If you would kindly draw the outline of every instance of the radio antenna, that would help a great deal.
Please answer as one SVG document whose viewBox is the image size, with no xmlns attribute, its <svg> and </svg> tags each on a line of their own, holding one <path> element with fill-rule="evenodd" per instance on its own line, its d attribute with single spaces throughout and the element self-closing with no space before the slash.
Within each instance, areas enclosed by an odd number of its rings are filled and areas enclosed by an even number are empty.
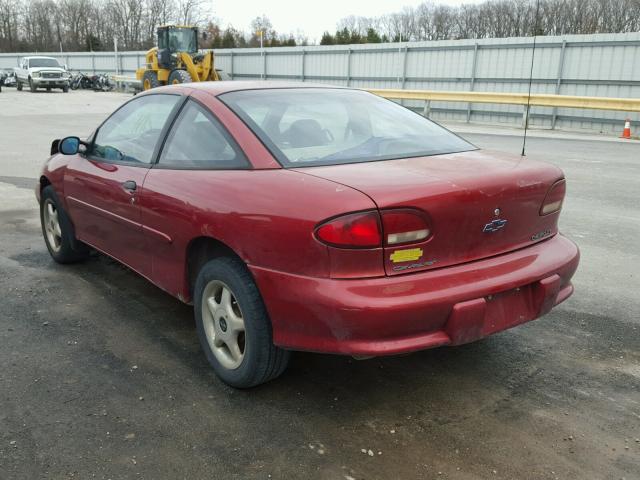
<svg viewBox="0 0 640 480">
<path fill-rule="evenodd" d="M 530 76 L 529 80 L 527 102 L 525 116 L 525 120 L 523 142 L 522 150 L 521 155 L 525 156 L 526 143 L 528 126 L 529 122 L 530 106 L 531 95 L 534 63 L 538 28 L 539 12 L 540 4 L 540 0 L 536 0 L 536 7 L 534 25 L 532 54 L 530 70 Z"/>
</svg>

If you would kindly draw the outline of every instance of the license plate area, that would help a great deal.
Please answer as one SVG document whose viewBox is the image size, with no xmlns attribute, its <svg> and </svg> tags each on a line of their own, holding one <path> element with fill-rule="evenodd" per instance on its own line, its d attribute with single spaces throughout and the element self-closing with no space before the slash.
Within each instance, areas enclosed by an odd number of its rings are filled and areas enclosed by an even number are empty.
<svg viewBox="0 0 640 480">
<path fill-rule="evenodd" d="M 527 322 L 536 318 L 538 309 L 534 300 L 534 285 L 527 285 L 485 297 L 486 304 L 485 315 L 482 331 L 483 336 L 491 334 Z"/>
</svg>

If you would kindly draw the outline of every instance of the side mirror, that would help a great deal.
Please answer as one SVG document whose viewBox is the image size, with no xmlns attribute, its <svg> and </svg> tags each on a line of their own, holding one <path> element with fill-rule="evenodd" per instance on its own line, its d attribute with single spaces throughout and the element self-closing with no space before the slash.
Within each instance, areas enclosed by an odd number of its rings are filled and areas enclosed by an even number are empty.
<svg viewBox="0 0 640 480">
<path fill-rule="evenodd" d="M 71 136 L 72 137 L 66 137 L 59 141 L 58 148 L 59 152 L 65 155 L 74 155 L 79 152 L 79 148 L 81 143 L 79 138 Z"/>
</svg>

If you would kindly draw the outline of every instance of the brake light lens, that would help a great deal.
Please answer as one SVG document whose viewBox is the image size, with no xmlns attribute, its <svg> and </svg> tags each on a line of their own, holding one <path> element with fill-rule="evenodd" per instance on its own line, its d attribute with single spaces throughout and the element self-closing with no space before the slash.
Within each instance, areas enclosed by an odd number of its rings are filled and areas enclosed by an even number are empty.
<svg viewBox="0 0 640 480">
<path fill-rule="evenodd" d="M 316 230 L 316 237 L 322 242 L 329 245 L 344 248 L 372 248 L 381 247 L 382 239 L 379 213 L 373 212 L 363 212 L 345 215 L 333 219 L 319 226 Z"/>
<path fill-rule="evenodd" d="M 546 215 L 560 211 L 566 192 L 566 181 L 563 179 L 554 183 L 550 188 L 545 197 L 540 210 L 540 215 Z"/>
<path fill-rule="evenodd" d="M 418 242 L 428 238 L 431 232 L 427 218 L 420 211 L 411 209 L 395 209 L 382 211 L 382 219 L 386 245 L 398 245 Z"/>
</svg>

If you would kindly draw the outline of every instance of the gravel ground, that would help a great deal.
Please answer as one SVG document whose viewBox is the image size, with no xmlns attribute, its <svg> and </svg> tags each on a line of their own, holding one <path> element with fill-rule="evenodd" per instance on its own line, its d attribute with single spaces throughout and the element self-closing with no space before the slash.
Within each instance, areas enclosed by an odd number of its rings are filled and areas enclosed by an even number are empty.
<svg viewBox="0 0 640 480">
<path fill-rule="evenodd" d="M 529 155 L 561 166 L 567 175 L 569 190 L 561 223 L 562 230 L 582 247 L 582 263 L 575 278 L 576 294 L 544 318 L 467 346 L 432 350 L 401 357 L 357 361 L 346 357 L 298 353 L 281 379 L 249 391 L 233 391 L 215 378 L 198 346 L 192 310 L 109 259 L 97 255 L 83 264 L 63 267 L 51 262 L 42 240 L 32 185 L 53 138 L 66 134 L 86 134 L 128 95 L 85 92 L 29 94 L 6 88 L 0 97 L 0 293 L 0 479 L 180 479 L 220 478 L 409 479 L 640 479 L 640 309 L 638 268 L 640 147 L 636 142 L 606 141 L 588 136 L 529 138 Z M 511 131 L 476 126 L 464 136 L 480 146 L 519 153 L 522 141 Z"/>
</svg>

